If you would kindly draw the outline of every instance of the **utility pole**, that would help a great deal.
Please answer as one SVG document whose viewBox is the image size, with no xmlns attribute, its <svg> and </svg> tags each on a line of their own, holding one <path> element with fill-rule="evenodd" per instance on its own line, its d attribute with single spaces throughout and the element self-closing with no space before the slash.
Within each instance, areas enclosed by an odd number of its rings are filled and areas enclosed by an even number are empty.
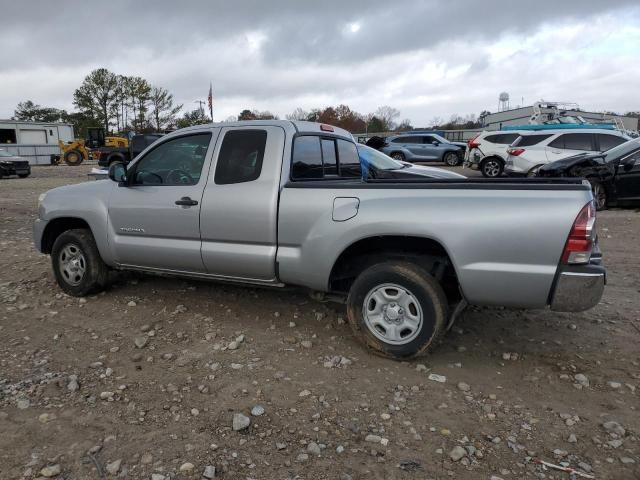
<svg viewBox="0 0 640 480">
<path fill-rule="evenodd" d="M 193 102 L 199 104 L 199 109 L 202 115 L 204 116 L 204 112 L 203 105 L 207 102 L 200 100 L 196 100 L 198 101 Z"/>
</svg>

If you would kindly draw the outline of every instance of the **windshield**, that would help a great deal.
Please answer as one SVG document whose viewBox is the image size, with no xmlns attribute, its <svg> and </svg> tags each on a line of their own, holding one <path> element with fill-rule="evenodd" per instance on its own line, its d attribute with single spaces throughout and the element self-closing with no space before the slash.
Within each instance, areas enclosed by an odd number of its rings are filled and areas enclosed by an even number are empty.
<svg viewBox="0 0 640 480">
<path fill-rule="evenodd" d="M 374 170 L 396 170 L 405 167 L 402 163 L 395 160 L 383 153 L 365 145 L 359 144 L 358 143 L 357 148 L 359 156 L 363 169 L 363 171 L 370 168 Z"/>
<path fill-rule="evenodd" d="M 606 163 L 617 159 L 631 152 L 640 147 L 640 139 L 633 139 L 619 145 L 607 151 L 604 156 Z"/>
<path fill-rule="evenodd" d="M 12 157 L 13 155 L 4 150 L 0 150 L 0 157 Z"/>
</svg>

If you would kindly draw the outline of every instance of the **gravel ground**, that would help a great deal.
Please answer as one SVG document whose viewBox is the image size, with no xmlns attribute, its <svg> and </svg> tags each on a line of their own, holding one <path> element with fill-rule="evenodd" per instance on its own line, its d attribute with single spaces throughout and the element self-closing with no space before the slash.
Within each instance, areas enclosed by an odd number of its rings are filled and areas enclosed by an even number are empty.
<svg viewBox="0 0 640 480">
<path fill-rule="evenodd" d="M 31 230 L 38 194 L 56 186 L 84 181 L 89 167 L 36 167 L 30 179 L 0 179 L 0 479 L 43 478 L 73 479 L 118 478 L 164 480 L 176 478 L 277 479 L 569 479 L 569 473 L 543 467 L 537 460 L 570 466 L 597 479 L 640 479 L 640 401 L 640 258 L 637 253 L 640 236 L 640 215 L 636 210 L 612 210 L 599 214 L 600 239 L 610 277 L 603 301 L 593 310 L 580 314 L 471 308 L 430 356 L 405 363 L 370 356 L 352 337 L 341 305 L 314 303 L 304 291 L 261 289 L 121 273 L 108 292 L 81 300 L 63 295 L 54 281 L 48 258 L 32 249 Z"/>
</svg>

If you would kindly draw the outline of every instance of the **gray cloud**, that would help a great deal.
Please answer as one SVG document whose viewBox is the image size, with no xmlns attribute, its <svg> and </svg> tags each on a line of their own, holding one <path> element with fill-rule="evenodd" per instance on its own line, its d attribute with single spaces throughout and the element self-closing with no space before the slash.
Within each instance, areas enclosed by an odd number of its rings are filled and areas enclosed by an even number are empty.
<svg viewBox="0 0 640 480">
<path fill-rule="evenodd" d="M 499 89 L 528 89 L 526 95 L 548 95 L 545 90 L 559 90 L 566 77 L 555 70 L 541 71 L 529 68 L 572 48 L 598 49 L 593 39 L 575 40 L 574 44 L 545 44 L 539 32 L 569 25 L 590 25 L 600 17 L 612 15 L 631 26 L 640 24 L 640 10 L 636 0 L 621 0 L 611 3 L 593 0 L 520 2 L 489 0 L 483 2 L 408 0 L 389 2 L 325 0 L 321 2 L 275 0 L 205 1 L 133 1 L 115 0 L 100 4 L 82 1 L 57 2 L 34 0 L 26 2 L 4 2 L 0 40 L 5 47 L 0 64 L 0 117 L 10 116 L 17 101 L 28 98 L 70 109 L 73 91 L 91 69 L 102 65 L 119 73 L 140 75 L 170 89 L 188 109 L 194 100 L 205 95 L 210 78 L 214 83 L 216 102 L 222 114 L 245 108 L 268 108 L 282 114 L 298 105 L 307 108 L 324 105 L 311 102 L 345 102 L 364 110 L 386 103 L 395 105 L 417 122 L 425 122 L 434 115 L 480 111 L 483 96 L 485 106 L 490 107 Z M 512 38 L 520 50 L 498 64 L 492 56 L 491 45 Z M 624 78 L 607 79 L 593 83 L 608 89 L 613 82 L 625 82 Z M 543 43 L 539 46 L 519 44 L 534 35 Z M 591 75 L 583 72 L 581 79 L 593 79 L 598 65 L 592 65 Z M 468 99 L 466 107 L 459 93 L 451 90 L 463 88 Z M 529 78 L 522 78 L 523 70 L 531 71 Z M 615 65 L 620 69 L 636 69 L 626 65 Z M 482 86 L 475 83 L 477 78 L 483 78 Z"/>
</svg>

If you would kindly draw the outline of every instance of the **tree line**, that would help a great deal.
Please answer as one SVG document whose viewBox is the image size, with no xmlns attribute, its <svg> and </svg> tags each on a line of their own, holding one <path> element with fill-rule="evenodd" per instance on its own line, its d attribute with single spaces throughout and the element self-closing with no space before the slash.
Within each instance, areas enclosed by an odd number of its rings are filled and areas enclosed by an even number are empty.
<svg viewBox="0 0 640 480">
<path fill-rule="evenodd" d="M 87 127 L 103 126 L 107 133 L 116 133 L 120 134 L 130 131 L 140 132 L 161 131 L 175 128 L 178 114 L 183 106 L 174 104 L 173 95 L 165 88 L 153 85 L 147 80 L 141 77 L 116 74 L 105 68 L 98 68 L 87 75 L 80 86 L 73 93 L 73 103 L 79 111 L 71 112 L 51 107 L 43 107 L 30 100 L 20 102 L 15 109 L 14 120 L 53 122 L 65 122 L 73 124 L 76 135 L 85 137 Z"/>
<path fill-rule="evenodd" d="M 51 107 L 45 107 L 28 100 L 18 103 L 13 119 L 27 121 L 64 122 L 73 124 L 77 136 L 86 137 L 88 127 L 103 126 L 106 132 L 120 134 L 132 131 L 140 133 L 155 131 L 161 132 L 211 122 L 211 120 L 201 107 L 184 113 L 179 117 L 183 105 L 174 103 L 173 95 L 165 88 L 154 85 L 143 77 L 121 75 L 99 67 L 88 74 L 73 94 L 73 103 L 77 110 L 73 112 Z M 290 120 L 301 120 L 331 124 L 354 133 L 370 133 L 394 131 L 408 131 L 414 129 L 409 119 L 399 120 L 401 111 L 390 106 L 380 106 L 373 113 L 363 114 L 351 109 L 348 105 L 341 105 L 305 110 L 299 107 L 284 117 Z M 480 128 L 484 117 L 490 112 L 484 111 L 478 116 L 471 114 L 463 117 L 454 113 L 448 121 L 436 116 L 432 119 L 430 128 L 449 129 Z M 225 120 L 278 119 L 269 111 L 242 109 L 238 115 Z"/>
</svg>

